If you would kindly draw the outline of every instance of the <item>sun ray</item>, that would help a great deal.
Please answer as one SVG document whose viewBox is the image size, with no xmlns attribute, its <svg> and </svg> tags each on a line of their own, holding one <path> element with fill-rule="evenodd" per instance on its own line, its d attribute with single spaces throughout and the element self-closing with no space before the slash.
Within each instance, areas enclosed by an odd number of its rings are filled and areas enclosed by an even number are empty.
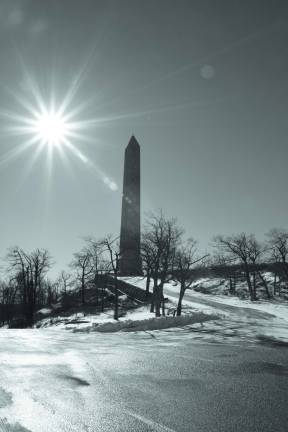
<svg viewBox="0 0 288 432">
<path fill-rule="evenodd" d="M 75 96 L 79 90 L 88 72 L 89 65 L 95 53 L 95 47 L 93 47 L 80 68 L 77 74 L 75 75 L 69 88 L 59 108 L 59 115 L 63 115 L 71 105 L 71 102 L 74 100 Z"/>
<path fill-rule="evenodd" d="M 22 69 L 24 77 L 24 86 L 25 84 L 30 95 L 31 93 L 33 98 L 36 103 L 36 108 L 34 109 L 38 110 L 43 111 L 45 107 L 44 99 L 43 98 L 39 87 L 37 83 L 36 79 L 33 78 L 33 74 L 25 63 L 23 58 L 19 52 L 18 51 L 18 55 L 19 59 Z"/>
<path fill-rule="evenodd" d="M 38 145 L 32 156 L 30 156 L 28 163 L 24 166 L 23 171 L 23 172 L 21 175 L 22 180 L 21 183 L 23 185 L 25 181 L 29 176 L 31 173 L 34 166 L 38 160 L 40 156 L 43 153 L 45 146 L 43 142 L 42 144 Z"/>
<path fill-rule="evenodd" d="M 68 171 L 70 176 L 74 178 L 75 178 L 73 171 L 71 168 L 67 154 L 64 149 L 64 146 L 61 146 L 57 148 L 57 150 L 58 152 L 62 162 L 65 167 L 66 171 Z"/>
<path fill-rule="evenodd" d="M 89 159 L 76 147 L 67 139 L 64 138 L 64 145 L 79 159 L 86 164 L 90 163 L 89 162 Z"/>
<path fill-rule="evenodd" d="M 32 102 L 22 95 L 9 88 L 6 88 L 6 92 L 16 100 L 24 109 L 32 115 L 35 116 L 37 112 L 37 108 L 32 104 Z"/>
<path fill-rule="evenodd" d="M 9 151 L 1 157 L 0 161 L 0 165 L 4 165 L 9 163 L 18 157 L 37 142 L 37 138 L 36 137 L 32 137 L 19 146 L 16 147 Z"/>
</svg>

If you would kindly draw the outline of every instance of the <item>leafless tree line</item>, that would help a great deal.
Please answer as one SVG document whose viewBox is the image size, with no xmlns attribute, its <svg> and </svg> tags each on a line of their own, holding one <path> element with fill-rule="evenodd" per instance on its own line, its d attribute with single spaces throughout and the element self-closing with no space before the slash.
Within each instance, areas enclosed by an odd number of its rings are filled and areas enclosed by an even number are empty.
<svg viewBox="0 0 288 432">
<path fill-rule="evenodd" d="M 213 258 L 215 267 L 221 275 L 229 279 L 231 294 L 236 294 L 236 280 L 244 276 L 246 282 L 250 298 L 253 301 L 257 300 L 257 286 L 264 288 L 266 295 L 268 299 L 277 294 L 281 295 L 281 287 L 288 288 L 288 265 L 287 261 L 288 251 L 288 231 L 280 229 L 271 229 L 266 236 L 266 241 L 260 242 L 251 234 L 242 233 L 229 236 L 217 236 L 214 240 L 214 244 L 216 252 Z M 273 287 L 271 290 L 271 283 L 266 277 L 272 273 L 274 277 Z"/>
<path fill-rule="evenodd" d="M 184 235 L 184 230 L 178 224 L 176 218 L 166 218 L 161 211 L 160 213 L 150 215 L 145 226 L 142 238 L 142 260 L 144 272 L 147 278 L 146 291 L 148 296 L 151 280 L 152 282 L 152 289 L 151 312 L 154 312 L 157 317 L 161 315 L 165 316 L 165 299 L 163 290 L 164 284 L 172 280 L 180 284 L 180 290 L 177 309 L 177 315 L 181 315 L 182 309 L 182 302 L 186 289 L 190 288 L 194 278 L 193 271 L 194 267 L 204 263 L 206 255 L 200 257 L 197 247 L 197 242 L 194 238 L 183 239 Z"/>
<path fill-rule="evenodd" d="M 240 233 L 229 236 L 218 235 L 213 240 L 213 252 L 209 254 L 200 254 L 195 239 L 191 238 L 185 239 L 183 230 L 178 225 L 176 219 L 168 219 L 161 213 L 150 216 L 145 228 L 142 239 L 142 253 L 143 267 L 147 280 L 146 290 L 148 294 L 151 281 L 153 293 L 151 307 L 151 311 L 155 311 L 156 316 L 165 315 L 165 300 L 162 288 L 167 281 L 176 281 L 180 286 L 177 310 L 177 315 L 181 315 L 183 298 L 186 290 L 190 288 L 199 274 L 205 274 L 210 276 L 214 273 L 229 280 L 230 293 L 236 295 L 237 280 L 245 280 L 251 301 L 257 300 L 257 290 L 262 287 L 268 299 L 277 294 L 281 295 L 281 287 L 288 289 L 288 231 L 281 229 L 272 229 L 267 233 L 265 241 L 259 242 L 253 234 Z M 274 278 L 273 285 L 271 290 L 271 274 Z"/>
<path fill-rule="evenodd" d="M 288 231 L 273 228 L 267 235 L 265 242 L 259 242 L 253 234 L 242 233 L 229 236 L 218 235 L 213 240 L 214 251 L 210 254 L 200 253 L 196 239 L 187 237 L 175 218 L 167 218 L 161 211 L 148 216 L 142 233 L 141 252 L 143 274 L 146 278 L 146 294 L 151 303 L 150 311 L 158 317 L 166 315 L 165 304 L 164 284 L 172 280 L 179 285 L 179 297 L 175 313 L 179 316 L 182 312 L 182 303 L 186 290 L 191 288 L 199 273 L 214 274 L 229 280 L 230 294 L 236 295 L 238 279 L 245 280 L 251 301 L 257 300 L 257 290 L 260 285 L 268 298 L 281 293 L 281 289 L 288 286 Z M 33 324 L 35 312 L 41 307 L 54 304 L 61 300 L 64 305 L 70 290 L 78 290 L 82 305 L 86 304 L 87 290 L 92 287 L 98 311 L 104 311 L 105 301 L 108 289 L 113 292 L 114 318 L 119 319 L 119 282 L 121 254 L 118 239 L 109 234 L 99 239 L 88 237 L 84 239 L 84 247 L 79 251 L 74 253 L 69 272 L 64 271 L 53 281 L 46 276 L 53 263 L 49 252 L 45 249 L 36 249 L 29 253 L 18 247 L 11 248 L 6 257 L 6 279 L 0 282 L 0 319 L 2 323 L 11 321 L 16 309 L 23 315 L 28 326 Z M 273 288 L 267 278 L 267 274 L 274 275 Z"/>
<path fill-rule="evenodd" d="M 92 287 L 96 296 L 96 306 L 100 306 L 102 312 L 104 309 L 104 304 L 106 293 L 107 285 L 113 285 L 114 297 L 114 318 L 118 320 L 118 281 L 120 253 L 118 238 L 115 238 L 111 235 L 107 235 L 102 238 L 98 239 L 91 237 L 84 238 L 85 244 L 79 252 L 76 252 L 70 266 L 76 285 L 80 288 L 82 305 L 86 304 L 86 292 L 87 288 Z"/>
<path fill-rule="evenodd" d="M 6 259 L 8 280 L 1 282 L 1 288 L 2 322 L 6 320 L 8 322 L 13 318 L 15 311 L 15 304 L 18 308 L 18 312 L 22 313 L 28 326 L 33 324 L 33 319 L 36 308 L 42 304 L 46 304 L 53 301 L 55 294 L 56 286 L 50 280 L 45 277 L 52 264 L 51 257 L 46 249 L 36 249 L 29 253 L 18 247 L 13 247 L 8 252 Z"/>
<path fill-rule="evenodd" d="M 86 304 L 86 289 L 93 286 L 96 296 L 96 303 L 103 312 L 104 306 L 106 284 L 100 276 L 117 275 L 119 266 L 119 246 L 113 237 L 108 235 L 99 240 L 90 237 L 85 239 L 85 245 L 81 250 L 75 253 L 69 267 L 69 271 L 61 271 L 58 277 L 53 281 L 46 276 L 53 264 L 52 258 L 46 249 L 38 249 L 28 252 L 18 247 L 14 247 L 9 250 L 5 258 L 5 269 L 6 279 L 2 279 L 0 283 L 0 322 L 9 324 L 15 317 L 19 317 L 23 326 L 33 326 L 36 311 L 42 307 L 54 305 L 61 300 L 64 307 L 69 304 L 69 293 L 79 290 L 82 306 Z M 115 306 L 114 317 L 118 319 L 118 290 L 116 285 L 114 290 L 115 298 Z M 114 280 L 117 285 L 117 276 Z"/>
</svg>

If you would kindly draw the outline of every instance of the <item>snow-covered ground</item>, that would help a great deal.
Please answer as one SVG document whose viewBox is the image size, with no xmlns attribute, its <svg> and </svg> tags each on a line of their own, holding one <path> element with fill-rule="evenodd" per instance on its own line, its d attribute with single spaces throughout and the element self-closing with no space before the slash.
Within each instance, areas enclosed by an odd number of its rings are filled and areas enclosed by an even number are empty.
<svg viewBox="0 0 288 432">
<path fill-rule="evenodd" d="M 197 323 L 202 323 L 209 320 L 214 320 L 218 318 L 216 315 L 208 314 L 201 311 L 192 313 L 186 313 L 180 317 L 176 317 L 170 316 L 155 318 L 154 314 L 150 312 L 150 305 L 144 305 L 135 309 L 128 310 L 125 316 L 119 317 L 118 321 L 114 320 L 113 315 L 113 311 L 109 311 L 101 314 L 89 314 L 79 313 L 73 314 L 68 317 L 63 317 L 45 318 L 38 322 L 35 327 L 40 328 L 54 327 L 54 328 L 70 330 L 77 332 L 97 332 L 108 333 L 122 331 L 122 332 L 137 331 L 146 331 L 166 329 L 176 327 L 183 327 Z M 174 304 L 172 302 L 170 306 Z"/>
<path fill-rule="evenodd" d="M 199 333 L 200 324 L 183 329 L 177 328 L 152 332 L 112 333 L 75 333 L 57 328 L 7 330 L 0 330 L 0 432 L 171 432 L 276 431 L 283 432 L 287 430 L 287 349 L 274 349 L 258 344 L 240 343 L 234 340 L 227 344 L 194 342 L 205 333 Z"/>
<path fill-rule="evenodd" d="M 183 301 L 183 305 L 187 305 L 196 306 L 195 302 L 196 298 L 209 300 L 223 304 L 241 308 L 243 307 L 261 311 L 285 320 L 288 322 L 288 301 L 278 300 L 276 297 L 271 300 L 261 300 L 252 302 L 247 299 L 241 299 L 235 296 L 223 295 L 223 280 L 215 278 L 203 278 L 198 280 L 192 285 L 191 289 L 187 290 Z M 173 282 L 165 284 L 164 293 L 169 299 L 175 303 L 175 299 L 179 294 L 179 285 Z M 146 278 L 140 277 L 126 277 L 121 279 L 126 281 L 140 288 L 145 289 L 146 283 Z M 205 295 L 200 291 L 195 291 L 193 288 L 198 287 L 201 285 L 205 288 Z M 214 291 L 216 287 L 218 287 L 218 291 Z M 211 294 L 208 293 L 210 288 Z M 170 296 L 173 292 L 174 296 Z M 206 310 L 211 310 L 211 307 Z M 191 297 L 193 294 L 193 300 Z"/>
<path fill-rule="evenodd" d="M 284 380 L 287 375 L 287 349 L 271 349 L 271 346 L 288 346 L 288 326 L 287 305 L 264 301 L 252 303 L 223 295 L 210 295 L 188 290 L 183 301 L 183 317 L 151 318 L 148 306 L 128 310 L 126 315 L 115 322 L 112 311 L 101 315 L 74 315 L 64 318 L 44 318 L 40 329 L 12 330 L 4 329 L 0 331 L 0 432 L 104 432 L 113 431 L 200 432 L 210 430 L 220 431 L 228 430 L 226 422 L 231 410 L 230 398 L 235 396 L 232 420 L 236 420 L 229 425 L 229 430 L 256 430 L 253 422 L 258 408 L 257 426 L 263 420 L 263 401 L 276 402 L 272 417 L 268 415 L 262 430 L 276 430 L 275 426 L 281 415 L 281 424 L 277 430 L 284 431 L 287 424 L 285 415 L 287 388 Z M 179 287 L 168 283 L 165 287 L 165 294 L 169 299 L 167 311 L 172 312 L 177 304 Z M 145 278 L 128 278 L 130 282 L 145 289 Z M 281 414 L 275 414 L 281 403 Z M 234 417 L 239 403 L 238 418 Z M 226 401 L 221 407 L 216 401 Z M 276 420 L 271 429 L 271 418 Z M 49 310 L 43 310 L 43 315 L 48 314 Z M 210 407 L 203 411 L 203 404 Z M 250 420 L 246 425 L 247 413 Z M 241 428 L 236 427 L 244 420 Z"/>
<path fill-rule="evenodd" d="M 100 327 L 109 323 L 116 322 L 113 318 L 113 310 L 108 310 L 104 312 L 99 314 L 89 314 L 81 312 L 72 314 L 68 317 L 59 316 L 53 317 L 44 318 L 36 324 L 36 328 L 42 328 L 46 327 L 55 326 L 60 329 L 68 329 L 72 330 L 77 329 L 88 330 L 92 328 Z M 151 317 L 148 306 L 145 305 L 135 309 L 128 310 L 125 316 L 119 318 L 119 322 L 122 322 L 130 320 L 143 320 L 147 319 Z"/>
<path fill-rule="evenodd" d="M 172 283 L 165 284 L 164 295 L 169 298 L 166 307 L 166 317 L 155 318 L 151 313 L 149 305 L 143 305 L 137 308 L 128 309 L 124 315 L 119 317 L 118 321 L 113 320 L 113 310 L 100 314 L 87 314 L 79 313 L 64 317 L 44 318 L 35 325 L 39 328 L 48 327 L 70 330 L 77 332 L 131 332 L 159 330 L 177 327 L 182 330 L 182 334 L 188 332 L 192 338 L 213 341 L 245 340 L 282 344 L 288 344 L 288 302 L 277 300 L 264 300 L 253 302 L 228 295 L 223 280 L 214 278 L 204 278 L 196 281 L 191 289 L 187 290 L 184 297 L 181 317 L 172 317 L 176 308 L 179 294 L 179 285 Z M 146 279 L 142 277 L 127 277 L 121 279 L 142 289 L 146 288 Z M 49 312 L 44 310 L 43 315 Z"/>
<path fill-rule="evenodd" d="M 0 432 L 83 432 L 134 431 L 145 432 L 149 430 L 164 432 L 170 432 L 169 428 L 159 424 L 158 419 L 152 420 L 145 411 L 142 415 L 132 410 L 128 395 L 123 394 L 129 379 L 131 393 L 138 386 L 130 379 L 139 372 L 140 364 L 135 370 L 134 359 L 138 352 L 148 365 L 151 356 L 155 350 L 160 355 L 163 350 L 169 353 L 171 348 L 177 350 L 179 339 L 176 331 L 172 334 L 158 334 L 156 339 L 143 332 L 139 334 L 123 333 L 114 334 L 88 333 L 75 334 L 55 327 L 50 329 L 0 330 Z M 145 390 L 145 375 L 143 374 L 139 391 L 141 396 L 141 385 Z M 142 406 L 141 398 L 137 405 Z M 119 384 L 123 389 L 119 392 Z M 157 394 L 157 388 L 152 390 Z"/>
<path fill-rule="evenodd" d="M 210 320 L 201 325 L 194 325 L 193 329 L 199 338 L 213 340 L 229 340 L 232 338 L 250 340 L 258 340 L 262 342 L 273 342 L 280 344 L 288 344 L 288 301 L 274 299 L 269 301 L 263 300 L 254 302 L 236 297 L 224 295 L 223 280 L 214 278 L 198 279 L 191 288 L 196 287 L 197 291 L 190 289 L 186 291 L 183 301 L 183 313 L 198 313 L 202 312 L 206 315 L 216 316 L 221 319 L 215 320 Z M 176 307 L 179 294 L 179 285 L 172 283 L 167 283 L 164 287 L 164 295 L 169 298 L 170 304 L 170 308 Z M 140 288 L 145 289 L 146 283 L 146 279 L 142 277 L 127 277 L 122 279 Z M 201 285 L 206 294 L 202 293 L 199 288 Z M 211 294 L 206 293 L 210 290 Z"/>
</svg>

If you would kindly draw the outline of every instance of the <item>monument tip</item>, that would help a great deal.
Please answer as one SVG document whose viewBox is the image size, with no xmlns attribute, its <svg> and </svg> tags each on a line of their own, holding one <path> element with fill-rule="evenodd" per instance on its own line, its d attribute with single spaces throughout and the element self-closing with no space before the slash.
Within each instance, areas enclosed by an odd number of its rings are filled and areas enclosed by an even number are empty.
<svg viewBox="0 0 288 432">
<path fill-rule="evenodd" d="M 140 147 L 140 146 L 137 140 L 134 135 L 133 133 L 129 141 L 128 145 L 129 147 L 134 146 Z"/>
</svg>

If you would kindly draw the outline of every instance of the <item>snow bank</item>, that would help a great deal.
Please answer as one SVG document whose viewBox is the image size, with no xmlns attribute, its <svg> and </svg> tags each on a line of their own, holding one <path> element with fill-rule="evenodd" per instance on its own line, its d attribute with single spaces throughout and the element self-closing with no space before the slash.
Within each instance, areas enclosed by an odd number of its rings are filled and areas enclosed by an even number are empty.
<svg viewBox="0 0 288 432">
<path fill-rule="evenodd" d="M 38 316 L 39 315 L 45 316 L 51 314 L 53 310 L 50 308 L 43 308 L 37 311 Z"/>
<path fill-rule="evenodd" d="M 42 319 L 35 324 L 35 328 L 41 328 L 54 327 L 73 330 L 75 328 L 85 328 L 90 327 L 95 324 L 96 325 L 113 322 L 114 311 L 111 309 L 102 313 L 88 314 L 81 312 L 75 313 L 68 316 L 57 316 L 45 318 Z M 119 317 L 119 321 L 126 320 L 141 320 L 146 319 L 151 317 L 150 308 L 149 304 L 144 306 L 128 309 L 130 310 L 125 311 L 125 315 Z"/>
<path fill-rule="evenodd" d="M 178 327 L 182 327 L 196 323 L 202 323 L 209 320 L 215 320 L 219 318 L 219 316 L 213 315 L 208 315 L 201 313 L 188 314 L 183 316 L 177 317 L 167 317 L 152 318 L 141 320 L 130 320 L 113 322 L 109 322 L 101 324 L 94 323 L 91 327 L 83 328 L 79 328 L 72 330 L 75 332 L 114 332 L 123 331 L 127 332 L 132 331 L 138 331 L 161 330 L 169 328 Z"/>
</svg>

